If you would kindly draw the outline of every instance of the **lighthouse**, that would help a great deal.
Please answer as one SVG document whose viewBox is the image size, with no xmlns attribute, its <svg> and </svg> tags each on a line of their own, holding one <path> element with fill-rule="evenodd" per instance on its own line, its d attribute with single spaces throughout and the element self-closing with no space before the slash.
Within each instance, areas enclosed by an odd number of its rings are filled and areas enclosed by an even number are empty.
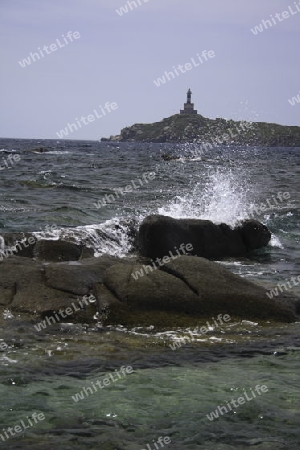
<svg viewBox="0 0 300 450">
<path fill-rule="evenodd" d="M 194 109 L 194 105 L 191 101 L 191 97 L 192 93 L 190 88 L 187 93 L 187 100 L 185 104 L 184 102 L 184 109 L 179 111 L 181 115 L 186 114 L 197 114 L 197 110 Z"/>
</svg>

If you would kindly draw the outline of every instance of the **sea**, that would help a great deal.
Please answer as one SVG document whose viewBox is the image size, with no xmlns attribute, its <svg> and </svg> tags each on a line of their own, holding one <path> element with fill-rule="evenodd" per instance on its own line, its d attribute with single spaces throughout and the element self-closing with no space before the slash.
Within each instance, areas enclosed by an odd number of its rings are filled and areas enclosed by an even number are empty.
<svg viewBox="0 0 300 450">
<path fill-rule="evenodd" d="M 212 318 L 205 333 L 183 328 L 156 328 L 151 324 L 126 328 L 123 323 L 116 326 L 104 325 L 96 314 L 92 324 L 58 323 L 40 332 L 34 328 L 34 321 L 6 308 L 0 318 L 0 448 L 16 450 L 167 450 L 199 449 L 208 450 L 300 450 L 300 323 L 276 323 L 269 321 L 230 320 L 219 325 Z M 270 228 L 272 238 L 268 246 L 245 257 L 225 259 L 217 262 L 233 272 L 272 291 L 280 282 L 289 293 L 300 296 L 300 210 L 300 148 L 291 148 L 220 145 L 206 151 L 198 144 L 164 144 L 53 140 L 0 139 L 0 237 L 9 232 L 33 232 L 37 238 L 66 239 L 93 247 L 96 257 L 106 254 L 124 257 L 134 254 L 130 227 L 137 228 L 147 215 L 160 214 L 178 218 L 198 218 L 235 226 L 245 219 L 257 219 Z"/>
</svg>

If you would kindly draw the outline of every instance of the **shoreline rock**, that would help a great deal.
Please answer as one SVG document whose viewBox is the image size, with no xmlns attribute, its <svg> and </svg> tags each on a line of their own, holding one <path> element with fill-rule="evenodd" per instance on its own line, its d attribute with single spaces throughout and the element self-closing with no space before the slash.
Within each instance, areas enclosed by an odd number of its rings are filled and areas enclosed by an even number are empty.
<svg viewBox="0 0 300 450">
<path fill-rule="evenodd" d="M 84 296 L 93 296 L 98 301 L 89 305 L 82 310 L 73 314 L 68 320 L 74 323 L 95 323 L 95 316 L 97 312 L 105 324 L 121 324 L 125 326 L 161 324 L 166 328 L 174 328 L 174 320 L 182 327 L 222 313 L 244 320 L 258 319 L 285 322 L 292 322 L 300 318 L 300 299 L 290 295 L 282 295 L 269 300 L 265 289 L 232 273 L 217 263 L 198 257 L 181 256 L 167 264 L 152 271 L 141 273 L 145 265 L 132 258 L 121 259 L 107 255 L 99 258 L 91 258 L 76 262 L 55 262 L 48 264 L 28 258 L 12 257 L 0 263 L 0 309 L 10 309 L 13 313 L 26 313 L 31 316 L 48 317 L 69 307 Z M 138 271 L 141 275 L 133 277 Z"/>
<path fill-rule="evenodd" d="M 14 313 L 25 313 L 42 318 L 53 316 L 60 311 L 69 308 L 84 297 L 92 297 L 94 302 L 73 313 L 71 318 L 66 317 L 73 322 L 94 323 L 98 316 L 104 324 L 121 324 L 125 326 L 160 324 L 167 328 L 190 325 L 219 314 L 225 314 L 244 320 L 274 320 L 282 322 L 291 322 L 300 319 L 300 298 L 286 294 L 270 299 L 266 289 L 230 272 L 220 264 L 207 259 L 243 256 L 248 252 L 266 246 L 272 236 L 267 227 L 256 221 L 248 220 L 232 230 L 227 224 L 217 225 L 205 220 L 185 219 L 178 220 L 165 216 L 148 216 L 141 225 L 135 242 L 141 253 L 122 258 L 105 255 L 98 258 L 93 257 L 93 251 L 83 245 L 61 240 L 50 241 L 45 239 L 33 242 L 15 255 L 4 257 L 0 262 L 0 310 L 9 309 Z M 30 234 L 11 233 L 4 236 L 1 246 L 13 246 L 17 242 L 30 241 Z M 170 258 L 164 259 L 174 248 L 181 245 L 192 244 L 192 256 L 180 254 L 177 250 Z M 134 240 L 135 232 L 129 227 L 128 232 Z M 157 265 L 152 261 L 161 258 L 163 262 Z"/>
<path fill-rule="evenodd" d="M 214 316 L 221 313 L 245 319 L 253 319 L 272 320 L 291 322 L 297 319 L 300 312 L 300 300 L 288 295 L 282 295 L 270 300 L 266 293 L 266 289 L 230 272 L 219 264 L 199 257 L 178 256 L 178 258 L 158 269 L 148 273 L 144 272 L 138 279 L 134 279 L 133 274 L 141 273 L 141 269 L 146 266 L 125 264 L 119 263 L 112 266 L 105 272 L 102 287 L 98 287 L 97 297 L 99 310 L 103 311 L 107 308 L 111 317 L 117 322 L 128 313 L 132 315 L 132 310 L 141 314 L 145 311 L 160 311 L 180 313 L 202 317 Z"/>
<path fill-rule="evenodd" d="M 162 258 L 167 255 L 182 244 L 190 244 L 194 247 L 190 254 L 210 259 L 245 256 L 249 252 L 263 247 L 267 245 L 271 238 L 271 233 L 264 225 L 257 221 L 253 220 L 247 220 L 240 225 L 233 229 L 225 224 L 216 225 L 212 222 L 207 220 L 191 219 L 175 219 L 171 217 L 159 215 L 153 215 L 145 218 L 140 227 L 136 241 L 138 249 L 142 255 L 153 259 L 158 258 Z"/>
<path fill-rule="evenodd" d="M 0 261 L 6 258 L 9 258 L 13 255 L 20 257 L 35 258 L 45 261 L 77 261 L 84 258 L 90 257 L 94 255 L 94 250 L 82 244 L 78 244 L 61 239 L 57 240 L 43 239 L 38 239 L 31 233 L 5 233 L 2 238 L 3 240 L 3 248 L 0 247 Z"/>
</svg>

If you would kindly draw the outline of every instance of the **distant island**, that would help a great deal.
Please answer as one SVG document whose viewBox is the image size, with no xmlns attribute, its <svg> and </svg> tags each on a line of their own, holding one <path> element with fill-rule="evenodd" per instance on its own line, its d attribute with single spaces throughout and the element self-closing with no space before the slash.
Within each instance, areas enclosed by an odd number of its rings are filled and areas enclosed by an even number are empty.
<svg viewBox="0 0 300 450">
<path fill-rule="evenodd" d="M 212 145 L 224 144 L 247 145 L 272 146 L 300 147 L 300 127 L 296 126 L 285 126 L 271 123 L 236 121 L 219 118 L 213 119 L 206 118 L 197 113 L 191 100 L 191 90 L 189 89 L 187 93 L 187 101 L 184 105 L 184 109 L 180 111 L 180 114 L 176 114 L 157 122 L 150 124 L 135 124 L 129 127 L 122 129 L 120 134 L 109 138 L 102 138 L 101 141 L 134 142 L 173 143 L 209 143 Z"/>
</svg>

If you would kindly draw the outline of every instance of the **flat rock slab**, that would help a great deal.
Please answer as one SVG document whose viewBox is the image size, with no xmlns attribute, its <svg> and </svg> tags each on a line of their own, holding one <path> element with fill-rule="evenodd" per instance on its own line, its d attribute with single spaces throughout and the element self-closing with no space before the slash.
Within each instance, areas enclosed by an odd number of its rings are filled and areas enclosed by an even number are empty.
<svg viewBox="0 0 300 450">
<path fill-rule="evenodd" d="M 145 324 L 150 325 L 159 321 L 164 328 L 172 328 L 175 324 L 174 319 L 175 315 L 182 326 L 187 326 L 190 322 L 224 313 L 242 319 L 251 319 L 274 320 L 288 322 L 299 320 L 300 310 L 300 299 L 285 294 L 270 300 L 265 289 L 232 273 L 219 264 L 202 258 L 191 256 L 181 256 L 156 269 L 147 260 L 130 258 L 122 259 L 106 255 L 99 258 L 90 258 L 78 262 L 46 263 L 28 258 L 12 256 L 0 263 L 0 307 L 9 309 L 13 312 L 27 313 L 33 315 L 37 314 L 44 317 L 60 310 L 65 310 L 92 294 L 98 301 L 85 306 L 82 311 L 72 314 L 68 321 L 76 322 L 95 323 L 94 317 L 97 311 L 106 324 L 120 323 L 124 325 Z"/>
<path fill-rule="evenodd" d="M 11 256 L 0 262 L 0 307 L 4 308 L 8 308 L 13 312 L 27 313 L 33 315 L 37 314 L 43 317 L 61 309 L 64 310 L 73 304 L 77 304 L 83 297 L 93 294 L 93 288 L 98 283 L 102 283 L 104 274 L 107 269 L 120 261 L 117 257 L 105 255 L 99 258 L 88 258 L 79 262 L 47 263 L 24 257 Z M 97 306 L 95 303 L 88 306 L 82 311 L 74 314 L 70 320 L 76 322 L 95 322 L 93 318 L 97 311 Z"/>
<path fill-rule="evenodd" d="M 70 263 L 54 264 L 50 264 L 44 267 L 45 284 L 49 287 L 54 289 L 71 293 L 77 295 L 87 295 L 92 289 L 95 283 L 103 282 L 103 275 L 107 269 L 109 267 L 119 261 L 117 258 L 110 256 L 104 256 L 100 258 L 89 258 L 82 263 L 74 264 Z"/>
<path fill-rule="evenodd" d="M 42 263 L 28 258 L 12 256 L 6 259 L 0 263 L 0 305 L 3 309 L 7 308 L 16 313 L 27 313 L 31 315 L 38 315 L 42 317 L 51 315 L 55 312 L 71 307 L 73 304 L 77 305 L 84 295 L 89 295 L 93 292 L 87 287 L 93 285 L 94 280 L 99 282 L 102 280 L 103 272 L 108 268 L 108 259 L 115 263 L 117 261 L 113 258 L 104 258 L 105 262 L 95 259 L 94 269 L 89 269 L 89 264 L 80 268 L 80 263 L 73 265 L 69 263 L 48 265 Z M 84 308 L 78 312 L 76 312 L 68 319 L 73 322 L 95 322 L 93 318 L 97 311 L 97 304 L 93 304 L 87 305 L 83 303 Z M 98 275 L 94 276 L 97 269 Z M 48 270 L 48 278 L 45 274 Z"/>
<path fill-rule="evenodd" d="M 66 261 L 77 261 L 84 258 L 88 258 L 94 256 L 94 251 L 90 248 L 75 243 L 62 240 L 38 239 L 31 233 L 7 233 L 2 236 L 4 247 L 0 249 L 0 259 L 2 260 L 8 257 L 9 258 L 13 255 L 21 257 L 32 258 L 34 257 L 43 261 L 55 262 Z"/>
<path fill-rule="evenodd" d="M 78 297 L 71 295 L 49 288 L 45 283 L 42 265 L 35 261 L 30 260 L 26 258 L 16 257 L 11 257 L 1 263 L 0 282 L 0 304 L 7 307 L 13 311 L 20 312 L 25 312 L 33 314 L 37 313 L 41 314 L 47 311 L 67 307 Z"/>
<path fill-rule="evenodd" d="M 147 271 L 145 265 L 125 265 L 121 263 L 113 266 L 105 272 L 103 286 L 98 286 L 97 294 L 100 311 L 108 310 L 108 320 L 126 323 L 126 315 L 131 316 L 134 311 L 139 312 L 140 316 L 142 311 L 165 311 L 186 314 L 201 317 L 205 317 L 223 313 L 244 319 L 253 319 L 274 320 L 290 322 L 296 320 L 300 312 L 299 303 L 292 297 L 286 295 L 271 299 L 266 295 L 267 291 L 263 288 L 230 272 L 219 264 L 207 260 L 203 258 L 183 256 L 174 260 L 157 270 L 150 271 L 149 265 Z"/>
</svg>

